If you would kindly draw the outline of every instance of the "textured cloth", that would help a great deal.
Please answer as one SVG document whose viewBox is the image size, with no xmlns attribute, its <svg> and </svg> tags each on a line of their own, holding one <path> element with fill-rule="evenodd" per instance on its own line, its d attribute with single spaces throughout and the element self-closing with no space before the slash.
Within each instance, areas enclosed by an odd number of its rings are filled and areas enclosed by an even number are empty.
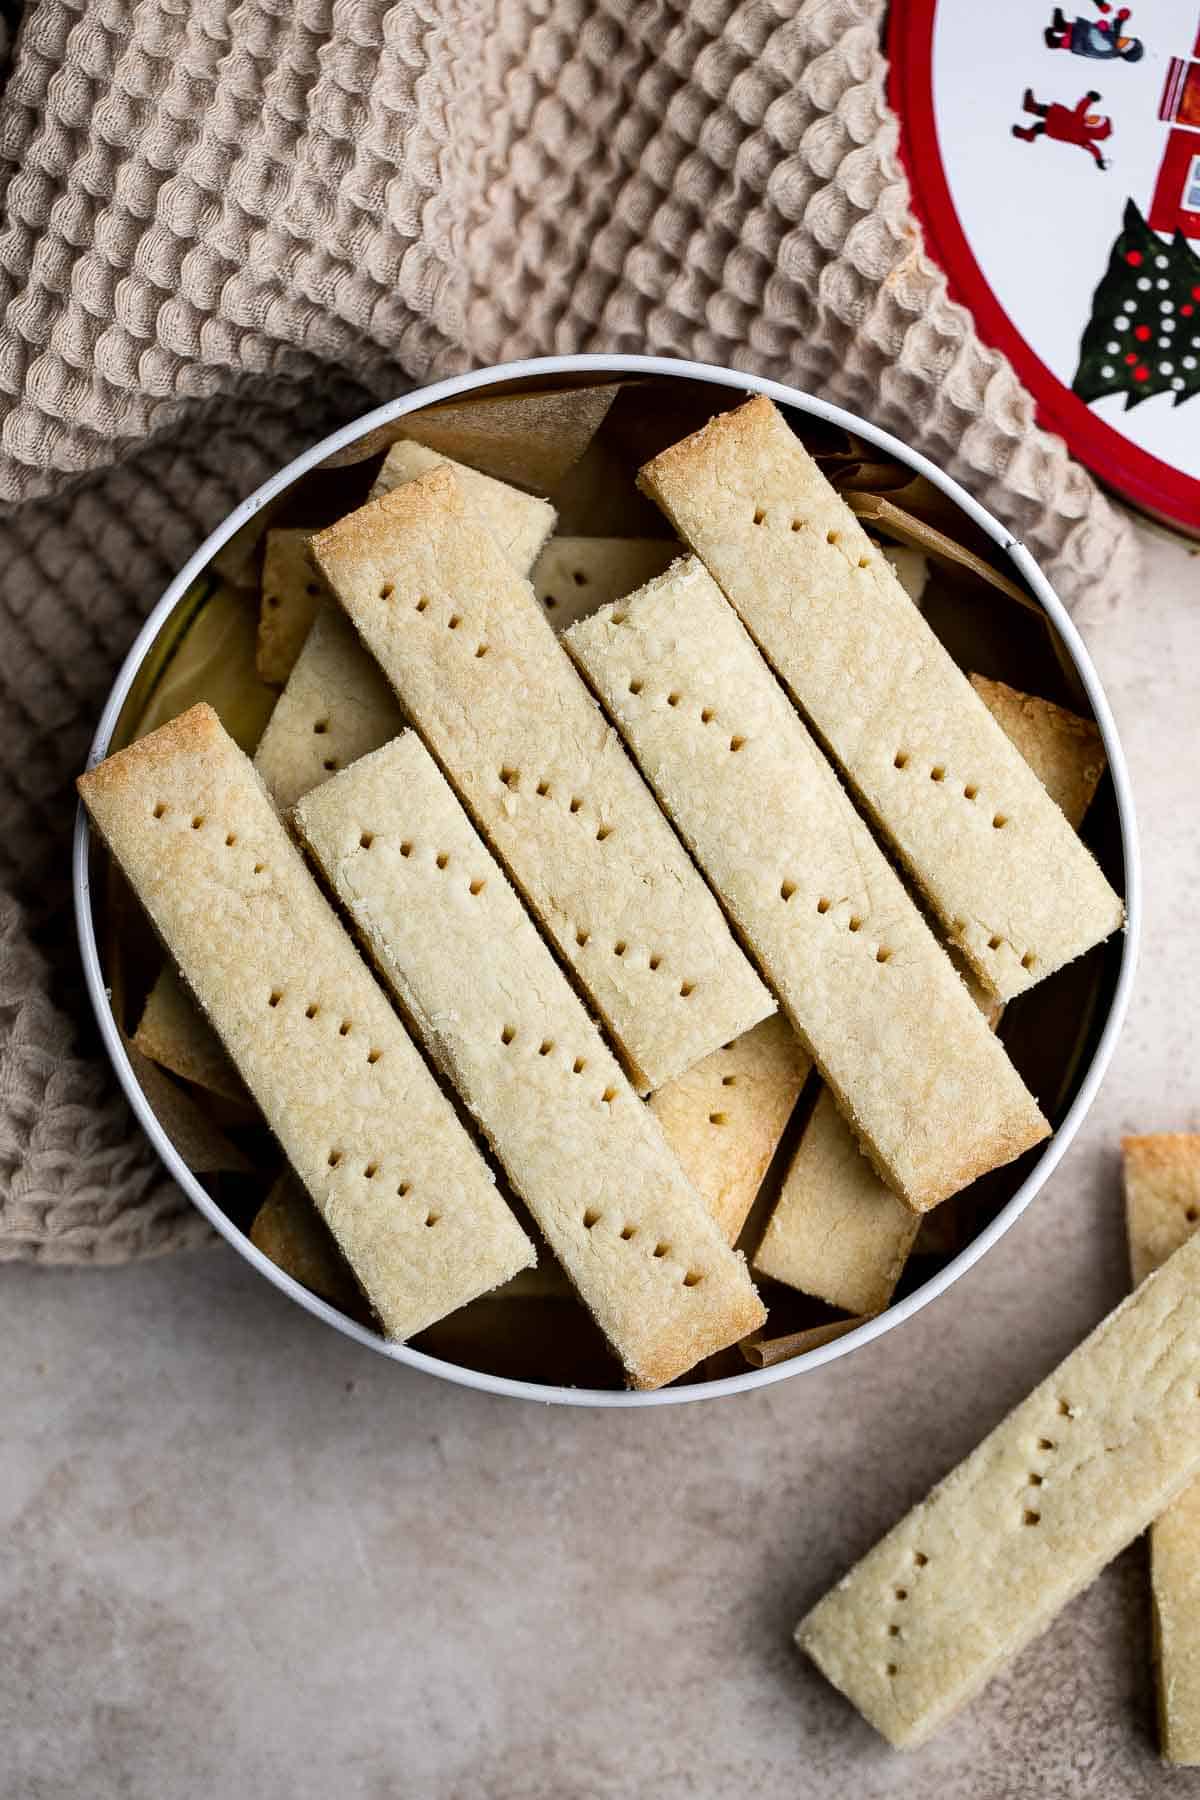
<svg viewBox="0 0 1200 1800">
<path fill-rule="evenodd" d="M 879 0 L 398 0 L 33 0 L 16 34 L 0 106 L 0 686 L 3 692 L 5 786 L 0 793 L 0 1258 L 114 1259 L 201 1241 L 207 1231 L 162 1173 L 105 1067 L 78 976 L 67 890 L 72 787 L 108 683 L 141 618 L 198 539 L 277 465 L 336 424 L 416 381 L 516 355 L 586 349 L 668 352 L 777 376 L 873 417 L 942 463 L 1021 534 L 1069 601 L 1126 580 L 1133 555 L 1126 527 L 1058 442 L 1034 428 L 1031 403 L 1002 358 L 984 349 L 921 249 L 883 95 Z"/>
</svg>

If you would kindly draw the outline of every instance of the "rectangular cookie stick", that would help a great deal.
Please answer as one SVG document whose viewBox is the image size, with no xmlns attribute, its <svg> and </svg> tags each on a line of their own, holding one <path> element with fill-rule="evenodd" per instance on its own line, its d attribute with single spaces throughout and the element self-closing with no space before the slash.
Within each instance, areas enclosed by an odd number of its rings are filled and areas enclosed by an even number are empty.
<svg viewBox="0 0 1200 1800">
<path fill-rule="evenodd" d="M 401 729 L 403 715 L 391 687 L 338 607 L 325 603 L 316 614 L 258 746 L 254 762 L 282 812 L 337 770 L 385 743 Z M 489 529 L 519 572 L 527 573 L 555 521 L 550 504 L 461 465 L 451 463 L 473 514 Z M 386 493 L 449 460 L 417 443 L 403 440 L 392 446 L 373 487 L 372 497 Z"/>
<path fill-rule="evenodd" d="M 919 1745 L 966 1703 L 1175 1498 L 1200 1469 L 1200 1238 L 1194 1238 L 1120 1306 L 1043 1383 L 829 1592 L 797 1627 L 796 1640 L 883 1736 L 898 1748 Z"/>
<path fill-rule="evenodd" d="M 292 843 L 248 759 L 225 733 L 212 709 L 202 703 L 79 778 L 78 789 L 92 817 L 346 1257 L 389 1337 L 403 1339 L 535 1262 L 535 1249 L 497 1193 L 489 1170 Z"/>
<path fill-rule="evenodd" d="M 416 733 L 410 730 L 301 801 L 293 819 L 422 1041 L 454 1084 L 636 1388 L 657 1388 L 752 1330 L 766 1317 L 743 1262 L 727 1245 L 561 969 Z"/>
<path fill-rule="evenodd" d="M 690 1181 L 706 1202 L 727 1243 L 735 1244 L 813 1064 L 787 1019 L 776 1013 L 656 1091 L 648 1103 Z"/>
<path fill-rule="evenodd" d="M 605 1021 L 642 1091 L 655 1089 L 774 1010 L 774 1003 L 738 947 L 720 910 L 548 625 L 530 585 L 515 573 L 487 532 L 475 522 L 452 472 L 442 466 L 382 497 L 316 537 L 313 552 L 342 605 L 485 836 Z"/>
<path fill-rule="evenodd" d="M 652 786 L 722 900 L 883 1178 L 913 1211 L 924 1211 L 989 1169 L 1010 1160 L 1048 1135 L 1048 1126 L 957 974 L 714 581 L 697 559 L 687 558 L 636 594 L 571 627 L 563 640 L 620 728 Z"/>
<path fill-rule="evenodd" d="M 307 529 L 281 528 L 266 531 L 256 658 L 257 670 L 264 681 L 280 686 L 287 681 L 315 617 L 326 596 L 324 586 L 309 560 L 308 544 L 311 533 Z"/>
<path fill-rule="evenodd" d="M 1169 1763 L 1191 1766 L 1200 1764 L 1200 1482 L 1192 1482 L 1155 1520 L 1150 1532 L 1153 1626 L 1161 1752 Z M 1134 1283 L 1139 1283 L 1194 1234 L 1200 1219 L 1200 1136 L 1185 1134 L 1127 1137 L 1122 1141 L 1128 1238 Z"/>
<path fill-rule="evenodd" d="M 373 500 L 440 466 L 451 468 L 472 514 L 491 532 L 513 566 L 523 575 L 530 571 L 554 530 L 556 515 L 552 504 L 411 440 L 401 439 L 391 446 L 368 497 Z"/>
<path fill-rule="evenodd" d="M 328 603 L 319 611 L 255 751 L 254 764 L 281 811 L 287 812 L 299 798 L 328 779 L 330 775 L 394 737 L 403 725 L 403 714 L 389 683 L 357 637 L 347 618 L 334 603 Z"/>
<path fill-rule="evenodd" d="M 755 1270 L 851 1312 L 874 1312 L 887 1305 L 917 1237 L 916 1222 L 860 1153 L 851 1131 L 825 1089 L 809 1117 L 753 1262 Z M 1049 702 L 974 675 L 971 682 L 1071 823 L 1078 830 L 1104 768 L 1104 753 L 1095 725 Z M 975 989 L 974 998 L 994 1030 L 1003 1009 Z M 946 1216 L 941 1208 L 924 1220 L 923 1232 Z"/>
<path fill-rule="evenodd" d="M 680 552 L 680 545 L 668 538 L 635 538 L 556 536 L 549 539 L 533 567 L 529 578 L 553 628 L 560 633 L 576 620 L 631 591 L 665 570 Z"/>
<path fill-rule="evenodd" d="M 826 1086 L 819 1094 L 787 1172 L 779 1198 L 753 1258 L 754 1270 L 853 1314 L 875 1313 L 888 1304 L 920 1228 L 922 1218 L 889 1190 L 861 1149 Z"/>
<path fill-rule="evenodd" d="M 1123 923 L 1123 906 L 1094 861 L 905 593 L 896 575 L 772 404 L 759 396 L 656 457 L 641 472 L 639 481 L 705 563 L 921 890 L 948 934 L 987 989 L 1006 1001 L 1103 940 Z"/>
</svg>

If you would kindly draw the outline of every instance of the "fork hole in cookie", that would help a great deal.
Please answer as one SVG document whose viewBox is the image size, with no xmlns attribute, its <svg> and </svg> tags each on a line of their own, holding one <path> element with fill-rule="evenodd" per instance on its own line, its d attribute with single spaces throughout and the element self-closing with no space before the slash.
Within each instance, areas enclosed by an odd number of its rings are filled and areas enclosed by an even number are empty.
<svg viewBox="0 0 1200 1800">
<path fill-rule="evenodd" d="M 666 1242 L 659 1241 L 655 1246 L 653 1252 L 653 1258 L 658 1259 L 665 1258 L 669 1253 L 670 1247 Z"/>
<path fill-rule="evenodd" d="M 781 899 L 786 902 L 792 898 L 796 891 L 796 884 L 790 880 L 784 880 L 781 885 L 780 892 Z"/>
<path fill-rule="evenodd" d="M 694 984 L 686 981 L 681 984 L 679 991 L 680 997 L 685 999 L 691 996 L 694 991 Z"/>
<path fill-rule="evenodd" d="M 589 1207 L 583 1214 L 583 1225 L 586 1230 L 591 1230 L 599 1222 L 601 1215 L 599 1211 Z"/>
<path fill-rule="evenodd" d="M 539 1055 L 543 1057 L 547 1056 L 552 1053 L 554 1046 L 553 1040 L 548 1039 L 544 1039 L 539 1046 Z"/>
<path fill-rule="evenodd" d="M 700 1271 L 689 1270 L 684 1274 L 682 1284 L 687 1288 L 693 1288 L 699 1285 L 703 1277 Z"/>
<path fill-rule="evenodd" d="M 622 1240 L 628 1242 L 635 1236 L 637 1229 L 636 1225 L 626 1224 L 622 1229 L 619 1235 Z"/>
<path fill-rule="evenodd" d="M 469 883 L 469 892 L 471 896 L 476 897 L 482 892 L 486 884 L 484 878 L 476 878 Z"/>
<path fill-rule="evenodd" d="M 617 1096 L 617 1090 L 611 1086 L 605 1088 L 601 1097 L 602 1103 L 611 1105 Z"/>
<path fill-rule="evenodd" d="M 727 1122 L 727 1116 L 724 1112 L 718 1111 L 714 1111 L 708 1115 L 708 1122 L 712 1125 L 718 1127 L 724 1126 Z"/>
<path fill-rule="evenodd" d="M 516 1034 L 515 1028 L 510 1025 L 506 1025 L 502 1030 L 500 1036 L 500 1040 L 505 1047 L 511 1045 L 515 1038 Z"/>
<path fill-rule="evenodd" d="M 329 729 L 330 722 L 328 718 L 323 718 L 314 722 L 313 729 L 314 735 L 323 735 L 327 733 Z"/>
</svg>

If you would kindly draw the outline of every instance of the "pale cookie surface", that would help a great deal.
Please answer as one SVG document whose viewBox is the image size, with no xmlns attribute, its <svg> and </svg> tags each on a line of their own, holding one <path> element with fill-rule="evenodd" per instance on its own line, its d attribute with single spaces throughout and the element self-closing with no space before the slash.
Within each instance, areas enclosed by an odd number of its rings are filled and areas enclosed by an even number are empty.
<svg viewBox="0 0 1200 1800">
<path fill-rule="evenodd" d="M 336 604 L 323 604 L 314 620 L 258 746 L 254 762 L 282 812 L 333 773 L 388 741 L 402 728 L 403 714 L 388 681 Z M 548 503 L 461 465 L 451 464 L 472 512 L 484 523 L 522 574 L 528 570 L 554 523 L 554 512 Z M 403 440 L 392 446 L 376 480 L 373 497 L 385 493 L 449 461 L 421 444 Z"/>
<path fill-rule="evenodd" d="M 403 1339 L 532 1263 L 535 1250 L 499 1196 L 483 1160 L 289 838 L 251 764 L 223 730 L 211 708 L 201 705 L 82 776 L 78 785 L 87 808 L 343 1252 L 389 1336 Z"/>
<path fill-rule="evenodd" d="M 1047 1136 L 1046 1123 L 949 961 L 712 578 L 695 558 L 685 559 L 645 589 L 571 628 L 564 639 L 630 744 L 645 774 L 718 893 L 881 1174 L 913 1210 L 924 1210 Z"/>
<path fill-rule="evenodd" d="M 533 568 L 530 580 L 552 626 L 558 632 L 610 601 L 632 591 L 666 569 L 680 552 L 680 546 L 670 539 L 557 536 L 549 540 Z"/>
<path fill-rule="evenodd" d="M 439 468 L 353 514 L 314 539 L 315 555 L 357 630 L 388 676 L 403 706 L 610 1030 L 642 1089 L 655 1089 L 774 1010 L 773 1002 L 735 942 L 723 915 L 556 639 L 529 585 L 508 565 L 491 536 L 473 521 L 451 470 Z"/>
<path fill-rule="evenodd" d="M 708 567 L 923 892 L 952 942 L 960 947 L 983 983 L 1008 1000 L 1110 935 L 1123 921 L 1123 907 L 1093 859 L 905 593 L 893 570 L 770 402 L 758 397 L 658 456 L 641 471 L 640 482 Z"/>
<path fill-rule="evenodd" d="M 397 734 L 403 724 L 403 714 L 389 683 L 358 639 L 351 624 L 334 603 L 326 603 L 319 612 L 255 752 L 254 763 L 281 811 L 287 812 L 297 800 L 337 772 Z"/>
<path fill-rule="evenodd" d="M 859 1152 L 854 1136 L 825 1091 L 810 1114 L 754 1261 L 755 1270 L 851 1312 L 874 1312 L 887 1305 L 916 1241 L 913 1219 Z M 1063 709 L 998 683 L 972 676 L 972 683 L 1007 733 L 1011 729 L 1022 753 L 1074 827 L 1078 829 L 1105 763 L 1096 727 Z M 942 1207 L 922 1221 L 919 1249 L 946 1255 L 958 1246 L 952 1209 Z M 968 977 L 967 986 L 990 1027 L 995 1030 L 1003 1009 Z"/>
<path fill-rule="evenodd" d="M 173 966 L 165 966 L 150 991 L 132 1042 L 148 1058 L 181 1077 L 212 1092 L 234 1100 L 246 1100 L 246 1090 L 217 1035 L 200 1013 Z"/>
<path fill-rule="evenodd" d="M 1076 831 L 1080 828 L 1107 765 L 1101 734 L 1096 724 L 1054 703 L 978 675 L 970 675 L 970 684 Z"/>
<path fill-rule="evenodd" d="M 845 1576 L 797 1627 L 797 1642 L 882 1734 L 898 1747 L 918 1745 L 970 1699 L 1168 1505 L 1200 1468 L 1200 1242 L 1194 1238 L 1101 1324 L 982 1444 Z"/>
<path fill-rule="evenodd" d="M 827 1087 L 822 1090 L 806 1122 L 777 1202 L 752 1262 L 756 1272 L 801 1290 L 849 1313 L 876 1313 L 888 1304 L 920 1228 L 921 1218 L 891 1193 L 860 1149 Z"/>
<path fill-rule="evenodd" d="M 1158 1134 L 1145 1136 L 1126 1136 L 1122 1141 L 1127 1226 L 1132 1274 L 1137 1285 L 1190 1237 L 1200 1221 L 1200 1134 Z"/>
<path fill-rule="evenodd" d="M 514 567 L 523 575 L 531 569 L 555 527 L 555 510 L 548 502 L 458 462 L 416 441 L 403 439 L 391 446 L 368 497 L 373 500 L 440 466 L 447 466 L 454 472 L 471 512 L 492 534 Z"/>
<path fill-rule="evenodd" d="M 282 528 L 269 530 L 266 535 L 262 579 L 262 592 L 256 657 L 258 671 L 263 680 L 280 686 L 287 681 L 314 619 L 327 593 L 309 558 L 308 544 L 311 533 L 304 529 Z"/>
<path fill-rule="evenodd" d="M 707 1203 L 727 1243 L 736 1241 L 813 1064 L 786 1018 L 778 1012 L 669 1083 L 652 1096 L 649 1105 L 689 1179 Z"/>
<path fill-rule="evenodd" d="M 1150 1533 L 1154 1641 L 1161 1748 L 1167 1761 L 1184 1765 L 1200 1764 L 1200 1482 L 1194 1482 L 1155 1520 Z M 1196 1232 L 1200 1219 L 1200 1134 L 1166 1134 L 1124 1138 L 1123 1149 L 1127 1228 L 1134 1281 L 1138 1284 Z"/>
<path fill-rule="evenodd" d="M 754 1328 L 766 1318 L 742 1260 L 731 1251 L 508 882 L 417 735 L 409 731 L 300 803 L 294 821 L 420 1037 L 460 1094 L 636 1387 L 658 1387 Z"/>
</svg>

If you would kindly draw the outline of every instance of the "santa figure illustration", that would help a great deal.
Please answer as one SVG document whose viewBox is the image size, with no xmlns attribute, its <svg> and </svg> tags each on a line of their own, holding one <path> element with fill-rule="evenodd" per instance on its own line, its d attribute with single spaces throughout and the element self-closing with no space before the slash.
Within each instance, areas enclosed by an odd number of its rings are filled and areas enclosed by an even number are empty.
<svg viewBox="0 0 1200 1800">
<path fill-rule="evenodd" d="M 1121 60 L 1132 63 L 1140 60 L 1144 54 L 1144 45 L 1137 37 L 1122 34 L 1122 28 L 1130 16 L 1130 7 L 1121 7 L 1111 19 L 1105 18 L 1094 20 L 1078 17 L 1069 20 L 1057 6 L 1044 35 L 1047 47 L 1064 49 L 1073 54 L 1099 60 Z M 1104 15 L 1112 12 L 1111 0 L 1093 0 L 1097 10 Z"/>
<path fill-rule="evenodd" d="M 1014 124 L 1011 129 L 1014 137 L 1030 143 L 1043 136 L 1060 142 L 1078 145 L 1090 154 L 1101 171 L 1109 166 L 1099 146 L 1112 135 L 1112 120 L 1090 109 L 1102 96 L 1094 90 L 1089 90 L 1072 109 L 1058 103 L 1044 104 L 1035 99 L 1032 89 L 1026 88 L 1022 101 L 1024 112 L 1035 115 L 1038 122 L 1028 125 Z"/>
</svg>

